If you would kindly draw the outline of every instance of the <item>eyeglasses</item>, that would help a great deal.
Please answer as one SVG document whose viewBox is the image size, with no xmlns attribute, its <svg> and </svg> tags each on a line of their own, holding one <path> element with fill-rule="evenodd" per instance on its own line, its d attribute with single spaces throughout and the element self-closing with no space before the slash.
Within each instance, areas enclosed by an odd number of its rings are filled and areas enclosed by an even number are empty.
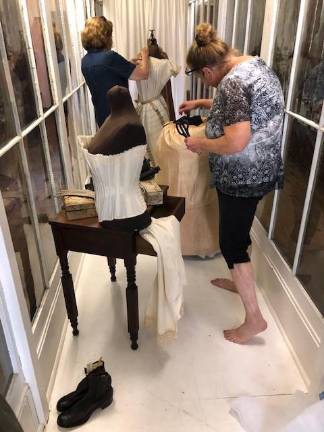
<svg viewBox="0 0 324 432">
<path fill-rule="evenodd" d="M 202 69 L 200 66 L 199 68 L 187 69 L 186 67 L 185 73 L 187 76 L 191 75 L 193 73 L 198 71 Z"/>
</svg>

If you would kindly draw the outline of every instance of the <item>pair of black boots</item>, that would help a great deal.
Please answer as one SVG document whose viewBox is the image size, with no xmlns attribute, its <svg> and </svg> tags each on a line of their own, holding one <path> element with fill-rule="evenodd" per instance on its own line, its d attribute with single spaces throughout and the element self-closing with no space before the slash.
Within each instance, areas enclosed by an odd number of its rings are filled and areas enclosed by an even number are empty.
<svg viewBox="0 0 324 432">
<path fill-rule="evenodd" d="M 103 409 L 109 406 L 113 400 L 113 389 L 111 385 L 111 377 L 104 367 L 104 363 L 101 359 L 98 361 L 88 365 L 85 369 L 86 376 L 78 385 L 76 390 L 60 398 L 57 404 L 57 409 L 60 413 L 57 419 L 57 424 L 61 427 L 67 428 L 81 425 L 88 421 L 94 411 L 99 408 Z"/>
</svg>

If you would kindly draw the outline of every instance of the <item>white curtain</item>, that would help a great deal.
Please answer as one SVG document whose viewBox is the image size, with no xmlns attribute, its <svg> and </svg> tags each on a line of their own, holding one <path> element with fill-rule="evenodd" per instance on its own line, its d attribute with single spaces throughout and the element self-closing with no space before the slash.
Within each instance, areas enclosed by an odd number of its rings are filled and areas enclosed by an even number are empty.
<svg viewBox="0 0 324 432">
<path fill-rule="evenodd" d="M 103 10 L 105 17 L 113 22 L 113 46 L 115 50 L 126 58 L 130 59 L 136 55 L 142 47 L 146 46 L 150 29 L 156 29 L 155 33 L 159 44 L 172 60 L 181 67 L 181 71 L 177 77 L 172 79 L 172 88 L 176 115 L 178 112 L 178 106 L 185 98 L 185 73 L 184 75 L 187 44 L 186 36 L 187 34 L 187 22 L 188 0 L 103 0 Z"/>
</svg>

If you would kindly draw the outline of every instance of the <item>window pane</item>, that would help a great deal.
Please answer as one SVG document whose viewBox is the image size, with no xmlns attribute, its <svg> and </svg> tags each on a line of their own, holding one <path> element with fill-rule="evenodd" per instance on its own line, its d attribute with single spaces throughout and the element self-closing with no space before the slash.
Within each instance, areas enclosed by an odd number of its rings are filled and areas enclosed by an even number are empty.
<svg viewBox="0 0 324 432">
<path fill-rule="evenodd" d="M 282 254 L 287 258 L 289 264 L 292 265 L 294 257 L 303 209 L 306 191 L 316 138 L 316 129 L 307 126 L 297 120 L 293 119 L 292 122 L 287 143 L 287 149 L 285 161 L 285 179 L 284 188 L 280 193 L 278 211 L 274 235 L 274 240 Z"/>
<path fill-rule="evenodd" d="M 63 163 L 59 140 L 56 123 L 55 115 L 54 113 L 45 119 L 45 123 L 46 127 L 52 166 L 54 176 L 56 191 L 57 193 L 61 189 L 66 187 L 65 175 L 64 174 Z"/>
<path fill-rule="evenodd" d="M 58 65 L 60 81 L 62 93 L 63 97 L 67 92 L 67 86 L 66 63 L 67 59 L 65 58 L 66 48 L 63 41 L 63 35 L 62 24 L 59 13 L 59 6 L 57 0 L 52 0 L 50 4 L 51 6 L 51 10 L 52 24 L 55 44 L 56 50 L 56 58 Z"/>
<path fill-rule="evenodd" d="M 294 51 L 295 41 L 298 19 L 300 4 L 300 0 L 296 0 L 292 1 L 288 0 L 280 0 L 280 7 L 278 17 L 278 22 L 273 62 L 273 68 L 280 80 L 284 91 L 285 100 L 286 100 L 290 73 L 292 60 Z"/>
<path fill-rule="evenodd" d="M 64 108 L 66 128 L 67 132 L 68 140 L 68 147 L 69 151 L 70 161 L 72 172 L 73 183 L 75 188 L 79 188 L 81 186 L 80 181 L 78 163 L 78 152 L 75 131 L 74 126 L 75 126 L 72 109 L 71 101 L 64 103 Z"/>
<path fill-rule="evenodd" d="M 269 230 L 270 222 L 274 196 L 274 191 L 269 193 L 259 202 L 256 213 L 256 215 L 259 220 L 268 233 Z"/>
<path fill-rule="evenodd" d="M 5 396 L 9 386 L 13 372 L 11 361 L 9 354 L 1 321 L 0 322 L 0 394 Z"/>
<path fill-rule="evenodd" d="M 248 4 L 248 0 L 239 0 L 238 5 L 237 15 L 236 30 L 235 40 L 234 47 L 243 53 L 244 49 L 245 36 L 246 32 L 246 24 L 247 14 Z"/>
<path fill-rule="evenodd" d="M 31 220 L 31 214 L 27 199 L 25 177 L 22 171 L 21 160 L 18 150 L 18 145 L 17 145 L 0 158 L 0 186 L 13 243 L 25 297 L 31 318 L 32 319 L 40 302 L 44 289 L 38 252 L 35 235 Z"/>
<path fill-rule="evenodd" d="M 263 29 L 264 18 L 265 10 L 265 0 L 255 0 L 252 2 L 251 21 L 251 26 L 249 42 L 248 47 L 248 54 L 255 56 L 256 55 L 260 55 Z"/>
<path fill-rule="evenodd" d="M 43 35 L 41 20 L 40 15 L 38 4 L 38 0 L 27 0 L 28 13 L 33 47 L 40 90 L 43 108 L 45 110 L 52 106 L 53 102 L 49 78 L 47 62 L 45 49 Z"/>
<path fill-rule="evenodd" d="M 5 79 L 4 71 L 0 63 L 0 148 L 8 141 L 15 136 L 15 133 L 13 125 L 13 119 L 11 106 L 6 84 Z"/>
<path fill-rule="evenodd" d="M 10 71 L 15 94 L 20 122 L 22 127 L 26 126 L 32 122 L 36 117 L 36 105 L 30 71 L 26 47 L 18 8 L 15 0 L 10 1 L 4 0 L 0 0 L 0 18 L 4 36 L 6 50 L 9 63 Z"/>
<path fill-rule="evenodd" d="M 76 27 L 75 18 L 73 14 L 69 16 L 69 11 L 67 7 L 69 3 L 71 9 L 71 3 L 67 0 L 63 0 L 62 3 L 63 7 L 62 14 L 66 33 L 67 45 L 67 50 L 69 58 L 70 72 L 71 74 L 72 88 L 76 87 L 78 82 L 77 77 L 77 67 L 81 67 L 80 63 L 76 67 L 75 56 L 74 58 L 73 48 L 77 43 L 77 39 L 79 36 L 77 32 Z M 76 54 L 79 60 L 80 56 L 78 51 Z"/>
<path fill-rule="evenodd" d="M 324 6 L 322 1 L 314 0 L 310 0 L 309 5 L 305 28 L 303 36 L 303 41 L 300 60 L 298 67 L 298 72 L 296 84 L 296 90 L 294 95 L 293 110 L 294 111 L 318 123 L 320 118 L 324 92 L 324 55 L 323 51 L 324 31 Z"/>
<path fill-rule="evenodd" d="M 25 150 L 27 155 L 29 170 L 31 178 L 33 190 L 33 196 L 37 212 L 42 244 L 45 256 L 47 281 L 49 281 L 55 266 L 57 259 L 50 226 L 48 223 L 48 216 L 55 214 L 55 208 L 54 199 L 46 167 L 46 161 L 42 143 L 41 134 L 39 128 L 35 128 L 28 136 L 24 138 Z M 44 293 L 40 293 L 41 297 Z"/>
<path fill-rule="evenodd" d="M 317 182 L 314 193 L 309 216 L 302 252 L 300 264 L 297 271 L 297 275 L 316 305 L 320 312 L 324 315 L 324 232 L 324 156 L 322 151 L 321 161 L 317 175 Z"/>
</svg>

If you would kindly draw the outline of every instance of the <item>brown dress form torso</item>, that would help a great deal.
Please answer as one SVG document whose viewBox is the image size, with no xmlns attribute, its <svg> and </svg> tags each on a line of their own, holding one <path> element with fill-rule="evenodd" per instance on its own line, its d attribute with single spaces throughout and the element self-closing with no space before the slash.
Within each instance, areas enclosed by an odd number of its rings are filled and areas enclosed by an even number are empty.
<svg viewBox="0 0 324 432">
<path fill-rule="evenodd" d="M 117 155 L 125 152 L 137 146 L 141 146 L 146 143 L 146 137 L 144 129 L 133 105 L 128 89 L 120 86 L 116 86 L 108 91 L 107 95 L 111 109 L 111 114 L 105 121 L 92 140 L 87 149 L 90 154 Z M 125 231 L 140 230 L 146 228 L 151 222 L 150 214 L 146 211 L 138 216 L 122 219 L 116 219 L 108 221 L 102 221 L 101 223 L 104 227 L 117 229 Z M 96 183 L 93 188 L 96 189 Z"/>
</svg>

